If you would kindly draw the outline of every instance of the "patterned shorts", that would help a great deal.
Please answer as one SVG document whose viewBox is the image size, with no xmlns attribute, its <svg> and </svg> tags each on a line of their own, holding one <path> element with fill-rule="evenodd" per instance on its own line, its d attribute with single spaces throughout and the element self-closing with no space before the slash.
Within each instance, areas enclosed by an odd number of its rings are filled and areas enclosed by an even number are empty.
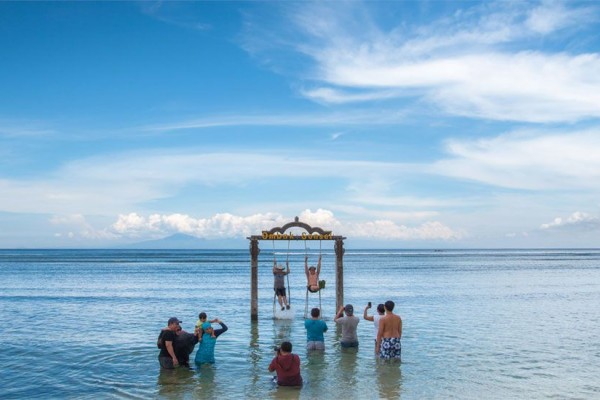
<svg viewBox="0 0 600 400">
<path fill-rule="evenodd" d="M 382 338 L 380 349 L 380 358 L 385 359 L 401 359 L 401 342 L 400 338 Z"/>
</svg>

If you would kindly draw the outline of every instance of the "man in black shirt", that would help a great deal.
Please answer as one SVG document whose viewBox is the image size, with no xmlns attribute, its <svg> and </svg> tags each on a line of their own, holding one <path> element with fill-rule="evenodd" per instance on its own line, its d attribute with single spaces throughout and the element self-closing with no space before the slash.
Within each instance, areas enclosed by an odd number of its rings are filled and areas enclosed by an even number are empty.
<svg viewBox="0 0 600 400">
<path fill-rule="evenodd" d="M 181 322 L 177 317 L 173 317 L 168 320 L 168 325 L 167 329 L 162 330 L 159 336 L 158 343 L 161 350 L 158 357 L 161 368 L 171 369 L 175 368 L 179 363 L 174 351 L 173 344 L 175 340 L 177 331 Z"/>
</svg>

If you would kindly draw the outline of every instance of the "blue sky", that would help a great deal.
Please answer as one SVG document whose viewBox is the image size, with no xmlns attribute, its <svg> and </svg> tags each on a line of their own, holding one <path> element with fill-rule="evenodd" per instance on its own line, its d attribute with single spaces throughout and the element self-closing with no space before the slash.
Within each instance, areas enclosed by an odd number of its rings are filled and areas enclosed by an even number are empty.
<svg viewBox="0 0 600 400">
<path fill-rule="evenodd" d="M 303 221 L 349 237 L 349 246 L 402 248 L 541 247 L 598 247 L 600 228 L 600 7 L 594 2 L 472 2 L 468 1 L 378 2 L 0 2 L 0 247 L 109 247 L 184 233 L 211 240 L 216 245 L 246 246 L 245 236 L 286 223 L 298 216 Z"/>
</svg>

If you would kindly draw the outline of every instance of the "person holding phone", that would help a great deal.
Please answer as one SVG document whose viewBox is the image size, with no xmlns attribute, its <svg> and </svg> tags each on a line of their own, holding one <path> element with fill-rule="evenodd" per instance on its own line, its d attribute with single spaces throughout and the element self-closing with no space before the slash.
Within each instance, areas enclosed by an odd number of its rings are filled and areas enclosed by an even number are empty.
<svg viewBox="0 0 600 400">
<path fill-rule="evenodd" d="M 363 318 L 368 321 L 372 321 L 374 324 L 374 338 L 375 344 L 377 341 L 377 335 L 378 333 L 380 320 L 385 317 L 385 309 L 384 304 L 380 303 L 377 307 L 377 314 L 371 316 L 367 315 L 367 310 L 371 308 L 371 302 L 368 302 L 368 305 L 364 308 Z"/>
</svg>

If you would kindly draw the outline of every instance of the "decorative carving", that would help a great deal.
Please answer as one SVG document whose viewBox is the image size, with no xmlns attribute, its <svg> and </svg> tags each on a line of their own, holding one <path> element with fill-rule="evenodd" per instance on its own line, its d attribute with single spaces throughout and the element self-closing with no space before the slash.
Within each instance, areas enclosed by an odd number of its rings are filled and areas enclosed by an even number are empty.
<svg viewBox="0 0 600 400">
<path fill-rule="evenodd" d="M 332 235 L 332 231 L 327 231 L 319 227 L 313 227 L 305 223 L 299 221 L 299 217 L 295 217 L 294 221 L 286 224 L 280 227 L 275 227 L 268 231 L 263 231 L 264 237 L 261 235 L 253 235 L 247 238 L 251 240 L 267 240 L 277 239 L 269 235 L 279 234 L 283 235 L 290 228 L 296 227 L 304 229 L 309 235 L 318 234 L 324 236 L 316 238 L 319 240 L 330 240 L 345 239 L 345 237 Z M 285 237 L 285 240 L 304 240 L 308 238 L 305 236 L 291 234 Z M 308 239 L 312 239 L 310 236 Z"/>
</svg>

